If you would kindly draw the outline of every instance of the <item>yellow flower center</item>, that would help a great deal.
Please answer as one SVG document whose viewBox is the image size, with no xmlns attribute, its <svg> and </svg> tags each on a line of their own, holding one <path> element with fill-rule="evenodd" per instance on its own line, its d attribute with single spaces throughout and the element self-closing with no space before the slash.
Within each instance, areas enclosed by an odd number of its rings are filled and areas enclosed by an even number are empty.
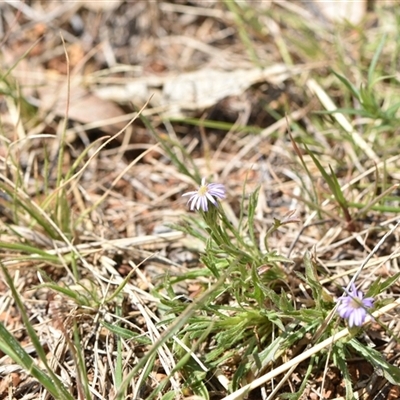
<svg viewBox="0 0 400 400">
<path fill-rule="evenodd" d="M 207 185 L 202 185 L 198 190 L 198 195 L 201 196 L 205 196 L 208 191 L 208 189 Z"/>
</svg>

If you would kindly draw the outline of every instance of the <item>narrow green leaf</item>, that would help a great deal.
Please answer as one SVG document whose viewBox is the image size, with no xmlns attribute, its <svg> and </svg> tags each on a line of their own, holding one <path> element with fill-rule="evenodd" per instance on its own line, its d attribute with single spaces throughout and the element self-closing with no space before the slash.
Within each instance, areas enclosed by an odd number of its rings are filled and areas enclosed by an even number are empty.
<svg viewBox="0 0 400 400">
<path fill-rule="evenodd" d="M 305 276 L 307 284 L 310 286 L 314 299 L 319 308 L 322 308 L 321 304 L 322 292 L 323 289 L 318 277 L 314 263 L 312 261 L 310 252 L 306 251 L 303 259 L 305 268 Z"/>
<path fill-rule="evenodd" d="M 330 177 L 333 187 L 333 192 L 339 204 L 344 205 L 342 206 L 347 206 L 347 202 L 344 196 L 339 182 L 331 166 L 329 164 L 329 169 L 331 173 Z"/>
<path fill-rule="evenodd" d="M 56 264 L 60 264 L 60 260 L 59 260 L 58 256 L 50 254 L 45 251 L 38 248 L 20 243 L 16 243 L 0 242 L 0 248 L 12 250 L 20 252 L 27 253 L 32 255 L 31 260 L 42 260 Z M 33 257 L 37 255 L 40 257 Z"/>
<path fill-rule="evenodd" d="M 360 342 L 353 338 L 348 343 L 361 355 L 377 370 L 382 373 L 385 378 L 393 385 L 400 385 L 400 369 L 387 362 L 383 357 L 381 353 L 376 350 L 361 344 Z"/>
<path fill-rule="evenodd" d="M 101 325 L 105 327 L 111 332 L 116 335 L 126 340 L 132 340 L 132 339 L 138 342 L 139 343 L 149 345 L 152 343 L 151 340 L 146 337 L 147 336 L 140 335 L 128 329 L 115 325 L 113 325 L 105 321 L 100 321 Z"/>
<path fill-rule="evenodd" d="M 359 101 L 360 99 L 360 94 L 357 88 L 344 76 L 338 73 L 333 70 L 331 70 L 334 75 L 348 88 L 355 98 L 356 97 Z"/>
<path fill-rule="evenodd" d="M 200 183 L 201 177 L 197 167 L 190 156 L 188 155 L 186 151 L 180 144 L 173 141 L 168 137 L 161 137 L 156 131 L 148 119 L 142 114 L 139 115 L 146 127 L 153 136 L 161 145 L 163 149 L 170 158 L 174 165 L 183 173 L 188 176 L 192 178 L 195 182 Z M 185 160 L 180 160 L 178 156 L 174 153 L 174 148 L 179 148 Z M 195 174 L 192 174 L 187 166 L 190 165 Z"/>
<path fill-rule="evenodd" d="M 55 398 L 59 398 L 59 392 L 57 388 L 54 384 L 51 378 L 34 364 L 33 360 L 20 344 L 15 338 L 4 326 L 0 321 L 0 350 L 5 354 L 9 356 L 14 362 L 22 367 L 26 371 L 40 382 Z M 70 400 L 73 400 L 72 397 L 69 397 Z"/>
<path fill-rule="evenodd" d="M 336 108 L 336 109 L 331 111 L 329 110 L 314 111 L 315 114 L 323 115 L 344 114 L 351 115 L 355 115 L 365 117 L 370 117 L 370 113 L 362 109 L 358 109 L 340 108 Z"/>
<path fill-rule="evenodd" d="M 360 102 L 363 108 L 364 108 L 371 118 L 376 119 L 380 114 L 380 108 L 375 98 L 372 89 L 373 88 L 361 86 L 360 89 L 360 94 L 361 98 Z"/>
<path fill-rule="evenodd" d="M 306 151 L 312 159 L 314 163 L 317 167 L 330 189 L 332 194 L 338 203 L 342 208 L 347 207 L 347 202 L 344 197 L 339 183 L 331 167 L 329 165 L 331 175 L 328 174 L 315 155 L 311 152 L 305 144 L 304 146 Z"/>
<path fill-rule="evenodd" d="M 371 87 L 373 83 L 373 75 L 375 71 L 376 67 L 378 61 L 384 46 L 387 38 L 387 34 L 385 33 L 382 37 L 377 49 L 374 55 L 368 70 L 368 86 Z"/>
<path fill-rule="evenodd" d="M 73 333 L 75 350 L 73 350 L 75 354 L 74 355 L 75 362 L 77 363 L 76 367 L 77 373 L 79 376 L 78 384 L 82 384 L 86 399 L 90 399 L 92 398 L 89 386 L 87 370 L 86 368 L 85 353 L 81 345 L 82 341 L 79 332 L 79 328 L 75 320 L 74 322 Z"/>
<path fill-rule="evenodd" d="M 380 277 L 373 282 L 368 291 L 367 294 L 368 297 L 373 297 L 381 293 L 383 293 L 391 286 L 400 278 L 400 272 L 395 274 L 382 282 Z"/>
<path fill-rule="evenodd" d="M 258 197 L 260 188 L 258 188 L 250 195 L 249 199 L 248 210 L 248 224 L 249 234 L 252 241 L 255 246 L 257 246 L 257 243 L 255 235 L 254 227 L 254 223 L 255 213 L 258 201 Z"/>
<path fill-rule="evenodd" d="M 53 283 L 46 283 L 40 286 L 45 287 L 47 287 L 51 289 L 56 292 L 60 293 L 75 301 L 78 305 L 84 306 L 88 306 L 89 305 L 89 301 L 88 297 L 80 293 L 75 290 L 72 290 L 67 287 L 63 287 Z M 90 292 L 86 290 L 86 292 L 89 297 Z M 82 288 L 84 288 L 83 285 Z"/>
<path fill-rule="evenodd" d="M 345 351 L 344 345 L 340 342 L 337 342 L 333 348 L 333 359 L 336 366 L 338 367 L 342 374 L 346 390 L 346 400 L 354 400 L 353 386 L 351 377 L 346 360 Z"/>
<path fill-rule="evenodd" d="M 164 396 L 160 399 L 163 400 L 175 400 L 177 395 L 175 392 L 171 391 L 170 391 L 163 395 Z"/>
<path fill-rule="evenodd" d="M 52 381 L 57 389 L 57 394 L 56 398 L 68 400 L 73 400 L 72 396 L 68 392 L 63 384 L 51 368 L 48 363 L 46 354 L 34 329 L 26 312 L 22 301 L 14 285 L 13 279 L 11 277 L 6 267 L 1 263 L 0 264 L 1 268 L 6 281 L 11 291 L 13 298 L 19 309 L 21 314 L 22 319 L 24 323 L 25 328 L 38 355 L 41 361 L 45 367 Z M 33 373 L 32 369 L 27 372 Z M 21 353 L 22 357 L 25 354 Z"/>
<path fill-rule="evenodd" d="M 387 117 L 388 119 L 393 118 L 395 117 L 400 107 L 400 102 L 396 102 L 396 103 L 390 106 L 386 111 Z"/>
<path fill-rule="evenodd" d="M 190 118 L 186 117 L 182 118 L 172 117 L 168 120 L 172 122 L 177 122 L 190 125 L 208 128 L 217 129 L 225 131 L 230 131 L 234 128 L 236 132 L 240 132 L 255 133 L 256 134 L 261 132 L 263 130 L 259 127 L 255 126 L 246 126 L 233 124 L 228 122 L 211 120 L 207 119 L 207 120 L 195 118 Z"/>
</svg>

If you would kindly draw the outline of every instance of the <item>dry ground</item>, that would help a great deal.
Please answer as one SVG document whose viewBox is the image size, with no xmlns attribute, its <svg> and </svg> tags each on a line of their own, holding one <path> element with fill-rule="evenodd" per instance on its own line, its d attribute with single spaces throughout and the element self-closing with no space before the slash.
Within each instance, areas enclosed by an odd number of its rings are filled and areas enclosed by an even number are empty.
<svg viewBox="0 0 400 400">
<path fill-rule="evenodd" d="M 352 116 L 342 118 L 314 113 L 331 107 L 330 101 L 343 108 L 350 100 L 329 68 L 333 67 L 359 82 L 371 60 L 385 21 L 393 25 L 391 4 L 366 14 L 361 28 L 344 24 L 337 27 L 323 16 L 312 2 L 270 1 L 227 2 L 217 1 L 95 1 L 6 1 L 0 4 L 1 55 L 0 108 L 1 115 L 0 162 L 1 261 L 10 274 L 53 369 L 66 383 L 74 398 L 86 398 L 76 367 L 80 362 L 73 333 L 78 330 L 92 398 L 113 399 L 116 394 L 114 371 L 118 363 L 116 331 L 109 327 L 117 322 L 140 338 L 126 341 L 123 370 L 125 378 L 167 327 L 159 323 L 165 310 L 153 290 L 168 276 L 176 277 L 198 267 L 203 244 L 173 227 L 189 213 L 181 193 L 192 189 L 196 182 L 177 168 L 162 143 L 171 145 L 177 158 L 194 173 L 188 161 L 190 157 L 202 175 L 226 184 L 228 196 L 223 208 L 232 221 L 238 221 L 243 194 L 261 187 L 254 226 L 261 244 L 274 218 L 281 219 L 291 210 L 297 210 L 298 223 L 285 225 L 271 236 L 268 247 L 293 260 L 293 264 L 281 264 L 289 286 L 303 304 L 313 300 L 295 272 L 304 272 L 302 258 L 310 250 L 327 292 L 336 297 L 376 244 L 397 223 L 399 164 L 396 129 L 363 132 L 363 123 Z M 36 380 L 0 351 L 0 399 L 27 399 L 50 398 Z M 363 359 L 348 359 L 354 391 L 363 399 L 400 399 L 399 389 Z M 393 230 L 376 251 L 361 276 L 364 290 L 377 277 L 387 278 L 398 272 L 398 230 Z M 5 278 L 0 280 L 0 320 L 36 361 L 37 355 Z M 174 349 L 165 344 L 147 379 L 137 374 L 128 385 L 129 398 L 144 399 L 174 369 Z M 394 308 L 369 327 L 367 338 L 393 364 L 397 364 L 397 315 Z M 341 373 L 335 366 L 313 371 L 302 398 L 341 398 L 346 395 Z M 288 123 L 294 142 L 308 144 L 326 170 L 331 164 L 349 201 L 357 205 L 350 212 L 358 217 L 349 220 L 331 196 L 329 187 L 310 156 L 290 140 Z M 223 398 L 237 366 L 233 357 L 206 378 L 211 398 Z M 192 302 L 203 292 L 205 277 L 174 284 L 175 295 Z M 286 379 L 281 392 L 296 392 L 309 365 L 303 362 Z M 377 210 L 373 199 L 390 188 L 392 209 Z M 47 232 L 27 210 L 34 202 L 51 228 Z M 36 260 L 31 250 L 12 246 L 21 243 L 47 252 L 49 258 Z M 380 59 L 389 74 L 394 44 L 390 44 Z M 280 360 L 282 364 L 308 347 L 302 341 Z M 168 389 L 177 389 L 184 379 L 176 371 Z M 396 283 L 382 297 L 396 299 L 400 289 Z M 64 293 L 41 283 L 51 281 L 66 289 Z M 181 398 L 194 398 L 190 388 L 182 389 Z M 383 87 L 394 99 L 399 90 Z M 262 398 L 264 392 L 256 390 L 252 398 Z M 113 295 L 123 282 L 122 296 Z M 57 202 L 65 195 L 64 207 Z M 60 172 L 67 178 L 60 182 Z"/>
</svg>

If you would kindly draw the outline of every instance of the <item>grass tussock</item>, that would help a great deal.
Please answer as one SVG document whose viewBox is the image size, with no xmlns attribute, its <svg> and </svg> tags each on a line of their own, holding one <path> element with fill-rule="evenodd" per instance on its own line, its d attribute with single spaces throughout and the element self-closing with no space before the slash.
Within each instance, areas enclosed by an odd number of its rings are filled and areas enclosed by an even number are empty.
<svg viewBox="0 0 400 400">
<path fill-rule="evenodd" d="M 370 9 L 358 23 L 328 20 L 317 2 L 194 1 L 190 2 L 38 2 L 8 2 L 0 6 L 2 44 L 0 80 L 0 399 L 275 399 L 394 399 L 400 397 L 399 339 L 397 315 L 399 305 L 399 144 L 398 8 L 384 2 L 369 2 Z"/>
</svg>

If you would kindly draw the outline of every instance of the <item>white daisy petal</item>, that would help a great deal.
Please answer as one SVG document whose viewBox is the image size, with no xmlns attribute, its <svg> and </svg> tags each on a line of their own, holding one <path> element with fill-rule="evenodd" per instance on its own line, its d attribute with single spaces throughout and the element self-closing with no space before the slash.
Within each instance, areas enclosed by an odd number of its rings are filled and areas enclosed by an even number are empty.
<svg viewBox="0 0 400 400">
<path fill-rule="evenodd" d="M 190 204 L 190 211 L 195 209 L 200 210 L 200 207 L 204 212 L 208 211 L 209 202 L 213 204 L 214 206 L 218 206 L 218 200 L 223 200 L 226 196 L 226 190 L 224 184 L 214 183 L 206 184 L 206 179 L 203 177 L 201 181 L 201 184 L 198 190 L 185 193 L 181 196 L 191 196 L 189 199 L 188 204 Z"/>
</svg>

